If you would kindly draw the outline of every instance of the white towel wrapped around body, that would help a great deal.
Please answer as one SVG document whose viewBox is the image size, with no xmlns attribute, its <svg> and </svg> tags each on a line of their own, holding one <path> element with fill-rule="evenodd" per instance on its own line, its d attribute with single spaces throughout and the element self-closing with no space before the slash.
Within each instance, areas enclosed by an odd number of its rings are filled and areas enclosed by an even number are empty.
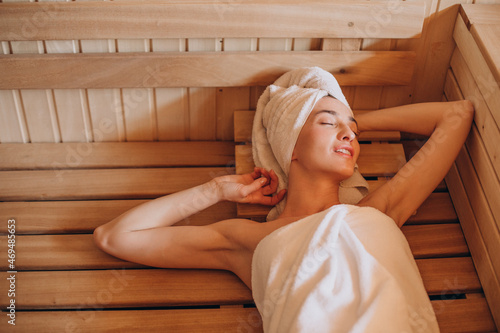
<svg viewBox="0 0 500 333">
<path fill-rule="evenodd" d="M 423 332 L 430 333 L 439 331 L 435 315 L 407 241 L 392 219 L 374 208 L 340 204 L 278 229 L 264 238 L 255 249 L 252 265 L 252 290 L 254 299 L 263 320 L 264 333 L 282 332 L 287 333 L 300 332 L 309 333 L 318 332 Z"/>
<path fill-rule="evenodd" d="M 308 67 L 294 70 L 286 73 L 276 80 L 272 85 L 268 86 L 259 99 L 253 125 L 252 140 L 254 161 L 256 166 L 274 170 L 279 179 L 278 191 L 288 188 L 288 174 L 293 150 L 301 130 L 316 103 L 322 98 L 329 95 L 337 99 L 350 109 L 338 83 L 332 74 L 317 67 Z M 340 183 L 339 198 L 342 203 L 355 204 L 368 193 L 368 185 L 356 167 L 353 176 Z M 286 198 L 273 208 L 268 216 L 268 221 L 277 218 L 284 209 L 286 202 Z"/>
</svg>

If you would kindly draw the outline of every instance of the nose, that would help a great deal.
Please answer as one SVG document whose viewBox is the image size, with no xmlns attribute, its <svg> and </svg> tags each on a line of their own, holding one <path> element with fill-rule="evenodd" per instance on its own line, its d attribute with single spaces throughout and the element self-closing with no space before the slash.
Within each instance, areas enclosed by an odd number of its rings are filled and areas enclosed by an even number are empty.
<svg viewBox="0 0 500 333">
<path fill-rule="evenodd" d="M 339 132 L 338 135 L 338 139 L 342 141 L 346 141 L 350 142 L 354 140 L 356 138 L 356 134 L 355 133 L 350 127 L 345 124 L 343 124 L 342 128 Z"/>
</svg>

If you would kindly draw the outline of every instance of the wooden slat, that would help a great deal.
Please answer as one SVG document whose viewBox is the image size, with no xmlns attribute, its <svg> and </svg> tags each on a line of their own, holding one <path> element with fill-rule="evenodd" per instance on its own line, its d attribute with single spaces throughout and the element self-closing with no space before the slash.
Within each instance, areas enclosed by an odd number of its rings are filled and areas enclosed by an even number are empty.
<svg viewBox="0 0 500 333">
<path fill-rule="evenodd" d="M 496 25 L 474 24 L 471 28 L 471 33 L 473 36 L 485 59 L 497 82 L 500 82 L 500 44 L 500 22 Z M 497 8 L 500 8 L 498 5 Z M 498 9 L 497 12 L 500 12 Z"/>
<path fill-rule="evenodd" d="M 140 332 L 199 333 L 243 332 L 254 333 L 263 333 L 261 318 L 256 308 L 242 308 L 201 309 L 135 310 L 114 310 L 100 311 L 96 310 L 86 311 L 16 312 L 16 331 L 23 332 L 51 333 L 58 332 L 79 332 L 84 333 L 107 332 L 133 333 Z M 4 319 L 0 324 L 0 330 L 6 332 L 13 328 Z"/>
<path fill-rule="evenodd" d="M 82 269 L 101 269 L 120 268 L 141 267 L 143 266 L 120 260 L 101 251 L 95 245 L 91 234 L 83 235 L 34 235 L 16 237 L 16 269 L 21 270 L 59 270 Z M 468 249 L 459 224 L 445 224 L 439 225 L 405 226 L 402 230 L 410 245 L 413 255 L 417 258 L 423 258 L 468 255 Z M 0 254 L 0 267 L 8 271 L 7 250 Z M 0 247 L 7 248 L 7 236 L 0 236 Z"/>
<path fill-rule="evenodd" d="M 128 169 L 101 169 L 79 170 L 4 171 L 0 172 L 0 200 L 5 201 L 40 200 L 70 200 L 148 198 L 153 198 L 196 186 L 208 181 L 216 176 L 231 173 L 231 168 L 226 168 L 206 167 L 208 168 Z"/>
<path fill-rule="evenodd" d="M 261 318 L 256 308 L 223 308 L 219 309 L 150 310 L 142 310 L 70 311 L 16 312 L 16 330 L 27 332 L 49 333 L 67 330 L 92 333 L 101 330 L 117 330 L 121 332 L 136 332 L 139 328 L 143 331 L 194 332 L 204 333 L 209 332 L 217 333 L 224 332 L 262 332 Z M 441 333 L 492 332 L 496 330 L 494 323 L 489 312 L 488 306 L 484 298 L 476 298 L 474 299 L 454 299 L 431 302 L 440 328 Z M 10 329 L 6 320 L 0 323 L 0 329 Z"/>
<path fill-rule="evenodd" d="M 332 3 L 328 1 L 315 1 L 315 6 L 297 1 L 283 1 L 279 3 L 246 3 L 241 1 L 237 3 L 207 2 L 173 2 L 160 4 L 152 2 L 137 1 L 123 3 L 87 2 L 79 3 L 2 4 L 0 8 L 0 40 L 94 39 L 141 38 L 199 38 L 232 37 L 242 38 L 255 37 L 282 38 L 291 37 L 304 38 L 327 37 L 333 38 L 346 37 L 373 37 L 373 29 L 377 29 L 377 38 L 412 38 L 419 37 L 423 22 L 424 7 L 422 2 L 413 2 L 397 4 L 374 3 L 367 7 L 364 1 L 346 1 Z"/>
<path fill-rule="evenodd" d="M 459 224 L 439 224 L 435 225 L 408 225 L 402 227 L 402 231 L 407 239 L 413 254 L 415 258 L 448 257 L 468 255 L 469 251 L 462 231 Z"/>
<path fill-rule="evenodd" d="M 463 185 L 466 191 L 469 202 L 474 212 L 474 215 L 478 222 L 478 226 L 481 231 L 482 238 L 491 259 L 496 276 L 500 276 L 500 261 L 495 259 L 500 251 L 500 221 L 496 221 L 489 207 L 489 205 L 474 168 L 470 157 L 467 152 L 465 147 L 463 147 L 460 152 L 455 162 L 461 177 Z"/>
<path fill-rule="evenodd" d="M 421 206 L 420 206 L 415 215 L 411 216 L 406 224 L 410 225 L 413 224 L 448 223 L 457 222 L 457 217 L 450 197 L 448 193 L 432 193 Z M 247 204 L 237 204 L 238 217 L 243 218 L 250 218 L 259 221 L 264 221 L 270 209 L 268 206 Z M 374 190 L 384 183 L 386 181 L 381 180 L 377 181 L 369 181 L 370 192 Z"/>
<path fill-rule="evenodd" d="M 0 144 L 0 170 L 60 169 L 82 168 L 123 168 L 134 167 L 138 168 L 149 167 L 182 166 L 224 166 L 230 164 L 234 159 L 234 142 L 198 142 L 193 141 L 189 142 L 99 142 L 95 143 L 21 144 Z"/>
<path fill-rule="evenodd" d="M 216 87 L 269 85 L 287 71 L 297 68 L 311 66 L 318 66 L 333 73 L 341 85 L 408 85 L 411 81 L 415 59 L 415 52 L 397 51 L 329 52 L 325 51 L 263 52 L 245 52 L 220 52 L 215 57 L 213 52 L 178 52 L 83 54 L 72 54 L 68 55 L 52 54 L 0 55 L 0 71 L 2 75 L 0 89 L 89 88 L 189 87 Z"/>
<path fill-rule="evenodd" d="M 456 19 L 456 22 L 453 36 L 457 44 L 457 46 L 466 62 L 479 89 L 490 110 L 500 110 L 500 88 L 485 59 L 473 37 L 467 29 L 464 22 L 460 16 Z M 491 113 L 498 127 L 500 124 L 500 113 L 496 112 Z"/>
<path fill-rule="evenodd" d="M 86 201 L 53 201 L 31 202 L 0 202 L 0 221 L 6 221 L 12 218 L 16 220 L 16 234 L 49 234 L 72 233 L 87 233 L 91 232 L 100 225 L 110 221 L 130 209 L 148 200 L 88 200 Z M 203 225 L 236 217 L 236 204 L 229 202 L 221 202 L 177 223 L 179 225 Z M 7 224 L 3 222 L 0 226 L 0 233 L 7 233 Z"/>
<path fill-rule="evenodd" d="M 234 126 L 235 130 L 234 135 L 234 142 L 251 142 L 253 121 L 255 115 L 255 111 L 234 111 Z M 358 141 L 400 141 L 400 133 L 395 131 L 381 132 L 383 131 L 369 131 L 361 133 Z M 366 111 L 353 110 L 355 115 L 366 113 Z"/>
<path fill-rule="evenodd" d="M 481 285 L 478 278 L 472 261 L 470 257 L 459 257 L 455 258 L 418 259 L 416 261 L 426 289 L 429 295 L 435 295 L 456 294 L 466 292 L 477 292 L 481 291 Z"/>
<path fill-rule="evenodd" d="M 441 193 L 432 193 L 417 210 L 416 214 L 410 217 L 406 224 L 416 224 L 439 223 L 445 223 L 458 222 L 458 218 L 455 211 L 453 204 L 449 195 L 446 191 Z"/>
<path fill-rule="evenodd" d="M 170 306 L 240 304 L 253 302 L 251 292 L 236 276 L 228 271 L 208 270 L 148 269 L 122 269 L 121 270 L 57 271 L 19 272 L 16 275 L 16 310 L 27 309 L 60 308 L 59 309 L 90 307 L 101 308 L 126 307 L 147 307 Z M 2 271 L 0 285 L 3 290 L 8 290 L 6 282 L 7 273 Z M 7 293 L 0 296 L 0 304 L 4 305 L 8 303 Z"/>
<path fill-rule="evenodd" d="M 461 4 L 461 12 L 462 16 L 468 25 L 477 24 L 500 24 L 500 6 L 493 4 Z"/>
<path fill-rule="evenodd" d="M 132 269 L 122 270 L 73 271 L 47 271 L 17 272 L 16 277 L 16 309 L 57 309 L 80 308 L 87 306 L 99 308 L 134 307 L 145 306 L 149 307 L 212 304 L 213 305 L 253 303 L 251 292 L 234 274 L 225 271 L 207 270 Z M 448 258 L 444 259 L 418 259 L 417 263 L 428 294 L 448 294 L 480 291 L 481 287 L 475 273 L 473 264 L 470 258 Z M 0 277 L 0 289 L 8 290 L 7 272 L 1 272 Z M 0 305 L 5 308 L 9 301 L 7 293 L 0 294 Z"/>
<path fill-rule="evenodd" d="M 478 332 L 496 332 L 496 328 L 485 298 L 476 298 L 472 299 L 455 299 L 432 301 L 431 303 L 435 312 L 441 333 L 451 332 L 455 333 Z"/>
<path fill-rule="evenodd" d="M 368 177 L 387 176 L 395 174 L 404 163 L 406 161 L 403 148 L 401 144 L 361 144 L 361 150 L 358 162 L 359 170 L 363 176 Z M 235 148 L 236 170 L 236 174 L 244 174 L 253 171 L 254 165 L 252 155 L 252 145 L 237 145 Z"/>
<path fill-rule="evenodd" d="M 467 197 L 467 193 L 456 165 L 453 165 L 446 177 L 446 181 L 452 198 L 455 204 L 463 231 L 468 243 L 471 255 L 474 261 L 475 266 L 483 287 L 484 293 L 491 309 L 500 309 L 500 284 L 493 265 L 494 258 L 488 252 L 486 247 L 473 210 Z M 500 327 L 500 314 L 497 310 L 492 312 L 497 327 Z"/>
<path fill-rule="evenodd" d="M 479 88 L 474 79 L 473 75 L 465 61 L 460 51 L 457 49 L 451 60 L 451 64 L 453 72 L 453 78 L 456 78 L 457 86 L 452 78 L 445 86 L 445 92 L 450 100 L 468 99 L 472 101 L 475 109 L 474 122 L 480 134 L 487 153 L 486 159 L 482 159 L 483 162 L 490 160 L 494 162 L 500 154 L 500 147 L 497 142 L 500 142 L 500 131 L 493 117 L 494 109 L 489 108 Z M 491 167 L 495 170 L 497 178 L 500 178 L 500 163 L 495 163 L 491 163 Z"/>
</svg>

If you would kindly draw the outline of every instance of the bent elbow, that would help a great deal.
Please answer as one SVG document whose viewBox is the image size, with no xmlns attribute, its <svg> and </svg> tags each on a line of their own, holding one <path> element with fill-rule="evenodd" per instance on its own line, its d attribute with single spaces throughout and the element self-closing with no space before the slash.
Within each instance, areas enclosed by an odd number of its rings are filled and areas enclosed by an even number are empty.
<svg viewBox="0 0 500 333">
<path fill-rule="evenodd" d="M 94 230 L 93 234 L 93 238 L 94 242 L 98 248 L 105 252 L 110 252 L 108 251 L 109 245 L 109 232 L 106 232 L 106 231 L 103 226 L 99 226 Z"/>
</svg>

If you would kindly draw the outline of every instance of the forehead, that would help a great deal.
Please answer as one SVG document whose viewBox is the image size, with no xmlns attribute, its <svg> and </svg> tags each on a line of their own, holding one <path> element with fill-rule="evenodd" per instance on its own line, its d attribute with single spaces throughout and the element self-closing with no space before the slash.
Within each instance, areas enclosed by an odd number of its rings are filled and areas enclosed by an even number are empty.
<svg viewBox="0 0 500 333">
<path fill-rule="evenodd" d="M 315 105 L 312 111 L 313 111 L 312 114 L 314 114 L 321 110 L 328 110 L 335 111 L 339 116 L 344 117 L 352 117 L 352 115 L 351 111 L 348 107 L 338 100 L 334 98 L 329 96 L 324 96 L 326 97 L 321 98 Z"/>
<path fill-rule="evenodd" d="M 338 100 L 328 96 L 329 97 L 324 97 L 317 102 L 310 114 L 307 121 L 309 122 L 318 116 L 323 114 L 332 115 L 348 121 L 356 123 L 356 120 L 353 118 L 351 110 L 348 107 Z"/>
</svg>

